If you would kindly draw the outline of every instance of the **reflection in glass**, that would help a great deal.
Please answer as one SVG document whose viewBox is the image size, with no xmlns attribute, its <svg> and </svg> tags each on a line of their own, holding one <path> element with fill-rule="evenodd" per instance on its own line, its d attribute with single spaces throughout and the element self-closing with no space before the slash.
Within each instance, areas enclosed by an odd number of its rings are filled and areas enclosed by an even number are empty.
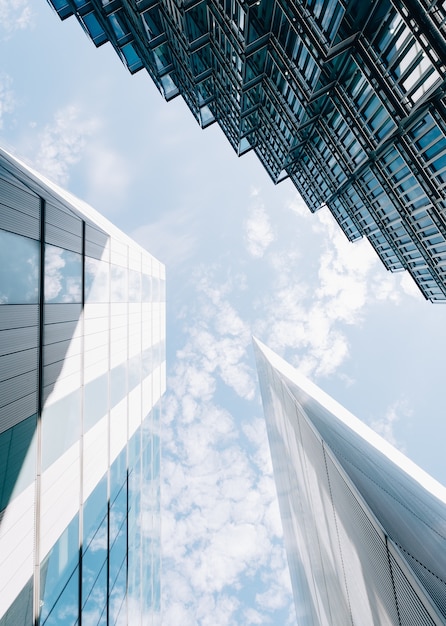
<svg viewBox="0 0 446 626">
<path fill-rule="evenodd" d="M 78 612 L 78 577 L 77 572 L 79 541 L 78 531 L 79 533 L 78 515 L 76 515 L 43 561 L 41 567 L 41 623 L 65 626 L 76 623 Z"/>
<path fill-rule="evenodd" d="M 13 493 L 16 496 L 34 481 L 35 469 L 35 463 L 36 443 L 33 439 L 37 422 L 35 414 L 0 434 L 0 511 L 6 508 Z"/>
<path fill-rule="evenodd" d="M 0 230 L 0 304 L 19 304 L 38 303 L 39 286 L 40 242 L 15 234 Z"/>
<path fill-rule="evenodd" d="M 46 243 L 45 248 L 45 302 L 64 303 L 80 303 L 82 300 L 82 258 L 80 254 L 47 244 Z"/>
</svg>

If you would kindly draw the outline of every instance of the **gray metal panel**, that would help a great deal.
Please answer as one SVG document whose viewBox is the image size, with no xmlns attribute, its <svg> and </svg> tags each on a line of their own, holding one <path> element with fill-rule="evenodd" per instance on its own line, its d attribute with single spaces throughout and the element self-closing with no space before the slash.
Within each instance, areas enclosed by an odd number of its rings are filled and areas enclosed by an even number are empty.
<svg viewBox="0 0 446 626">
<path fill-rule="evenodd" d="M 77 322 L 70 321 L 66 322 L 45 325 L 44 330 L 44 345 L 58 342 L 67 340 L 71 340 L 76 330 Z"/>
<path fill-rule="evenodd" d="M 45 230 L 45 241 L 50 244 L 79 253 L 82 253 L 82 238 L 74 234 L 61 229 L 58 227 L 51 224 L 47 224 Z"/>
<path fill-rule="evenodd" d="M 48 201 L 45 208 L 45 216 L 47 225 L 51 224 L 57 227 L 58 229 L 63 230 L 81 237 L 82 235 L 82 220 L 73 213 L 61 205 L 57 206 L 52 202 Z"/>
<path fill-rule="evenodd" d="M 30 216 L 16 209 L 3 205 L 5 204 L 0 203 L 0 229 L 1 229 L 38 240 L 40 237 L 40 225 L 39 216 Z M 1 183 L 0 185 L 0 192 L 1 190 Z"/>
<path fill-rule="evenodd" d="M 45 324 L 49 324 L 68 321 L 78 321 L 82 312 L 82 305 L 75 303 L 54 303 L 44 305 L 44 316 Z"/>
<path fill-rule="evenodd" d="M 6 355 L 0 357 L 0 381 L 17 376 L 26 372 L 37 369 L 38 359 L 38 352 L 37 347 L 26 350 Z"/>
<path fill-rule="evenodd" d="M 38 305 L 14 305 L 4 304 L 0 306 L 0 330 L 19 328 L 38 325 L 39 308 Z"/>
<path fill-rule="evenodd" d="M 9 379 L 2 382 L 0 382 L 0 407 L 3 407 L 19 399 L 32 393 L 37 388 L 38 382 L 37 370 L 34 370 Z"/>
<path fill-rule="evenodd" d="M 37 412 L 37 391 L 34 392 L 17 400 L 17 401 L 11 403 L 6 406 L 0 408 L 0 433 L 5 431 Z"/>
<path fill-rule="evenodd" d="M 71 345 L 71 354 L 80 354 L 81 350 L 81 338 L 76 338 L 78 339 L 72 340 L 67 340 L 55 343 L 50 344 L 45 346 L 43 353 L 43 358 L 44 366 L 61 361 L 65 358 L 68 349 Z M 73 342 L 76 341 L 76 349 L 77 350 L 73 351 Z"/>
<path fill-rule="evenodd" d="M 40 199 L 38 195 L 31 192 L 23 187 L 0 178 L 0 203 L 15 209 L 20 209 L 20 211 L 35 218 L 38 218 L 40 213 Z"/>
<path fill-rule="evenodd" d="M 26 327 L 0 331 L 0 356 L 11 353 L 25 350 L 37 347 L 38 343 L 38 336 L 37 327 Z"/>
<path fill-rule="evenodd" d="M 96 243 L 85 240 L 85 254 L 86 256 L 101 260 L 103 256 L 104 250 L 104 246 L 101 245 Z"/>
</svg>

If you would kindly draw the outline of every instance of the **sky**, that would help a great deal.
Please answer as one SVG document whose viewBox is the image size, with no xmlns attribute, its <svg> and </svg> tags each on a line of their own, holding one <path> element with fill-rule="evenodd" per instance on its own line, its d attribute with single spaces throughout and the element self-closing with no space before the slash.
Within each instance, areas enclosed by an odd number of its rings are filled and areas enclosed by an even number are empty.
<svg viewBox="0 0 446 626">
<path fill-rule="evenodd" d="M 444 443 L 446 432 L 444 393 L 445 305 L 426 303 L 407 273 L 388 274 L 366 241 L 350 244 L 325 209 L 312 216 L 289 181 L 275 187 L 252 153 L 238 159 L 217 125 L 201 130 L 180 97 L 166 104 L 145 72 L 131 76 L 108 44 L 96 50 L 73 17 L 62 23 L 44 0 L 0 0 L 0 144 L 53 180 L 93 206 L 167 265 L 167 391 L 163 408 L 162 526 L 163 538 L 163 626 L 292 625 L 296 624 L 251 340 L 254 334 L 445 485 Z"/>
</svg>

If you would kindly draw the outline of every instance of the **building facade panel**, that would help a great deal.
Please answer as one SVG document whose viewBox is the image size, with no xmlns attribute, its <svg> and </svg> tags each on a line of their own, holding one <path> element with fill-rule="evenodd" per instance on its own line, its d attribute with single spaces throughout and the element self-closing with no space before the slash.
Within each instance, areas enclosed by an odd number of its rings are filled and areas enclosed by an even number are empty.
<svg viewBox="0 0 446 626">
<path fill-rule="evenodd" d="M 216 121 L 239 156 L 253 149 L 275 183 L 290 178 L 312 212 L 326 205 L 351 241 L 366 235 L 388 270 L 407 269 L 427 299 L 446 300 L 446 220 L 445 216 L 446 122 L 444 91 L 446 72 L 446 50 L 442 7 L 438 3 L 418 0 L 327 0 L 319 1 L 193 0 L 114 0 L 108 3 L 97 0 L 48 0 L 62 19 L 75 15 L 96 46 L 109 41 L 131 73 L 145 68 L 167 101 L 180 94 L 203 129 Z M 379 180 L 383 205 L 366 183 L 369 177 Z M 428 229 L 419 214 L 422 207 L 430 221 Z M 399 162 L 405 173 L 393 169 Z"/>
<path fill-rule="evenodd" d="M 4 256 L 12 255 L 14 263 L 0 264 L 0 485 L 0 626 L 54 625 L 101 624 L 159 624 L 159 582 L 151 579 L 159 574 L 159 520 L 146 529 L 146 510 L 159 519 L 159 406 L 165 383 L 165 306 L 164 269 L 159 262 L 86 205 L 50 183 L 2 150 L 0 154 L 0 198 L 7 211 L 0 211 L 0 235 Z M 138 579 L 138 595 L 134 596 L 129 580 Z M 145 471 L 141 470 L 143 450 L 149 449 Z M 144 557 L 149 573 L 141 581 Z"/>
<path fill-rule="evenodd" d="M 445 555 L 446 489 L 425 474 L 405 457 L 264 346 L 256 341 L 255 350 L 288 558 L 299 624 L 405 625 L 409 626 L 446 624 L 446 566 Z"/>
</svg>

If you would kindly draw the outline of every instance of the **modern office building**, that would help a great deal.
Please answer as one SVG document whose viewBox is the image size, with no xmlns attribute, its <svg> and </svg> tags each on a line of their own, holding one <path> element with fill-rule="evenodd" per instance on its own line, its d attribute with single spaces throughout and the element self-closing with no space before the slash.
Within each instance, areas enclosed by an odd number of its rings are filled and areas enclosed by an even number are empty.
<svg viewBox="0 0 446 626">
<path fill-rule="evenodd" d="M 429 626 L 446 624 L 446 489 L 261 343 L 255 340 L 254 345 L 293 589 L 299 626 Z"/>
<path fill-rule="evenodd" d="M 446 6 L 437 0 L 232 0 L 48 0 L 63 20 L 74 14 L 97 47 L 109 41 L 132 73 L 145 68 L 167 101 L 180 94 L 203 129 L 216 121 L 239 156 L 253 149 L 275 183 L 290 178 L 312 212 L 326 205 L 350 241 L 366 236 L 389 271 L 408 270 L 428 300 L 446 300 L 446 37 Z"/>
<path fill-rule="evenodd" d="M 87 205 L 57 187 L 5 152 L 0 150 L 0 626 L 157 625 L 160 617 L 160 446 L 159 439 L 160 401 L 165 385 L 165 274 L 163 265 Z"/>
</svg>

